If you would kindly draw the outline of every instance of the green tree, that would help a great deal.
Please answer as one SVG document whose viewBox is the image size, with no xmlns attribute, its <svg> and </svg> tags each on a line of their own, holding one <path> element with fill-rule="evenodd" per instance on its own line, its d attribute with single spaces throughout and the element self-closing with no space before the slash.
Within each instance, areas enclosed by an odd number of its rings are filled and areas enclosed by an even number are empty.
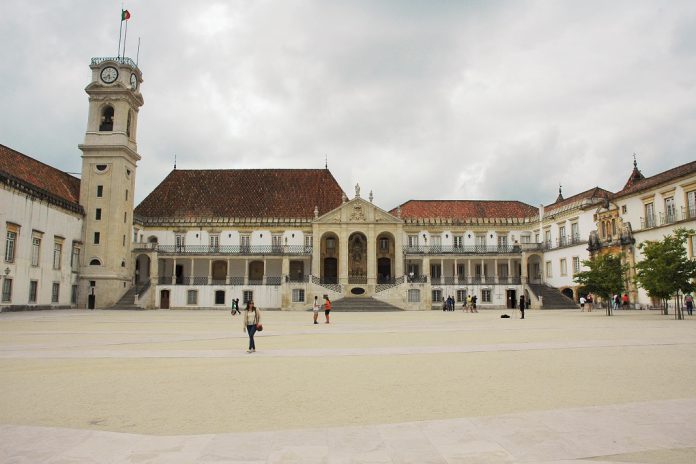
<svg viewBox="0 0 696 464">
<path fill-rule="evenodd" d="M 585 291 L 590 292 L 601 297 L 605 302 L 610 301 L 611 297 L 614 293 L 622 293 L 625 289 L 625 277 L 628 270 L 628 265 L 623 263 L 623 254 L 606 254 L 596 256 L 589 260 L 583 261 L 583 265 L 590 269 L 575 274 L 574 281 L 584 288 Z M 611 304 L 607 304 L 607 315 L 611 317 L 612 313 Z"/>
<path fill-rule="evenodd" d="M 696 262 L 688 258 L 685 245 L 689 236 L 695 234 L 694 230 L 678 229 L 671 235 L 665 236 L 661 241 L 647 241 L 640 244 L 639 247 L 645 259 L 636 264 L 636 283 L 647 291 L 649 296 L 660 299 L 662 303 L 664 314 L 667 314 L 667 302 L 673 296 L 677 297 L 675 315 L 676 319 L 684 319 L 679 296 L 679 292 L 686 293 L 694 290 L 693 280 L 696 276 Z"/>
</svg>

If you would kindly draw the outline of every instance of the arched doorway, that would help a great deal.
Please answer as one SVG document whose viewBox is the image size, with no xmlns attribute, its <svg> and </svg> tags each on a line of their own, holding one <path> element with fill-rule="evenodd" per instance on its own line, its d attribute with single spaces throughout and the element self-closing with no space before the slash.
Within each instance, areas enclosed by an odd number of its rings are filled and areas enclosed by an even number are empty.
<svg viewBox="0 0 696 464">
<path fill-rule="evenodd" d="M 213 284 L 224 284 L 226 280 L 227 274 L 227 262 L 219 260 L 212 263 L 212 274 Z"/>
<path fill-rule="evenodd" d="M 339 247 L 339 240 L 336 234 L 332 233 L 327 233 L 322 236 L 320 248 L 321 258 L 320 264 L 321 266 L 320 273 L 322 283 L 337 284 L 338 282 L 338 269 Z"/>
<path fill-rule="evenodd" d="M 136 285 L 140 284 L 145 283 L 150 279 L 150 265 L 151 261 L 149 255 L 141 254 L 136 257 L 135 268 L 135 277 L 134 281 Z"/>
<path fill-rule="evenodd" d="M 561 293 L 572 300 L 574 300 L 574 293 L 572 289 L 570 288 L 565 288 L 561 290 Z"/>
<path fill-rule="evenodd" d="M 349 252 L 348 261 L 349 283 L 359 284 L 363 284 L 367 283 L 367 239 L 365 235 L 359 232 L 355 232 L 349 236 L 348 243 L 348 248 Z"/>
</svg>

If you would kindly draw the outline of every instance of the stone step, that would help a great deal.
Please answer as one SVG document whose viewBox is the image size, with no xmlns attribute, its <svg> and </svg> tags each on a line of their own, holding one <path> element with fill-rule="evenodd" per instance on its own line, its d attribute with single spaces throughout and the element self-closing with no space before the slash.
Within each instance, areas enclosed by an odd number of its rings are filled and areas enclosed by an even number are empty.
<svg viewBox="0 0 696 464">
<path fill-rule="evenodd" d="M 377 300 L 373 298 L 361 298 L 347 297 L 342 299 L 332 302 L 332 310 L 344 312 L 376 312 L 401 311 L 401 309 L 388 303 Z"/>
</svg>

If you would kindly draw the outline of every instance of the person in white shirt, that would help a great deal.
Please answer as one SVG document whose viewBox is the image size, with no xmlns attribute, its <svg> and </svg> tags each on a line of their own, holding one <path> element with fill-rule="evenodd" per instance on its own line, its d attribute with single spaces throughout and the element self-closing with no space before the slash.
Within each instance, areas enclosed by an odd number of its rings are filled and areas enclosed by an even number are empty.
<svg viewBox="0 0 696 464">
<path fill-rule="evenodd" d="M 318 296 L 315 296 L 312 308 L 313 310 L 313 320 L 314 324 L 318 324 L 318 316 L 322 305 L 318 299 Z"/>
</svg>

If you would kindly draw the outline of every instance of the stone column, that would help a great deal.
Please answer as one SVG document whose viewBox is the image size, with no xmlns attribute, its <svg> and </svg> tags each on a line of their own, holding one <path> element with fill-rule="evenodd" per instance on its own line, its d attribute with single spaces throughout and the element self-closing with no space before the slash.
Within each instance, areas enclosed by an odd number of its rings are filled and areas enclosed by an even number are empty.
<svg viewBox="0 0 696 464">
<path fill-rule="evenodd" d="M 348 284 L 348 238 L 348 234 L 345 225 L 342 225 L 339 236 L 339 255 L 338 259 L 339 277 L 339 283 L 344 285 Z"/>
<path fill-rule="evenodd" d="M 244 285 L 248 285 L 249 279 L 249 262 L 248 258 L 245 258 L 244 277 Z"/>
<path fill-rule="evenodd" d="M 172 277 L 171 284 L 174 285 L 176 284 L 176 270 L 177 260 L 175 257 L 173 260 Z"/>
<path fill-rule="evenodd" d="M 394 267 L 394 278 L 399 277 L 404 275 L 404 265 L 405 257 L 403 253 L 402 233 L 398 228 L 394 235 L 395 242 L 394 247 L 394 261 L 395 259 Z"/>
<path fill-rule="evenodd" d="M 373 288 L 376 283 L 377 265 L 376 252 L 377 254 L 377 247 L 375 233 L 373 224 L 369 224 L 367 234 L 366 232 L 367 244 L 367 284 Z"/>
</svg>

